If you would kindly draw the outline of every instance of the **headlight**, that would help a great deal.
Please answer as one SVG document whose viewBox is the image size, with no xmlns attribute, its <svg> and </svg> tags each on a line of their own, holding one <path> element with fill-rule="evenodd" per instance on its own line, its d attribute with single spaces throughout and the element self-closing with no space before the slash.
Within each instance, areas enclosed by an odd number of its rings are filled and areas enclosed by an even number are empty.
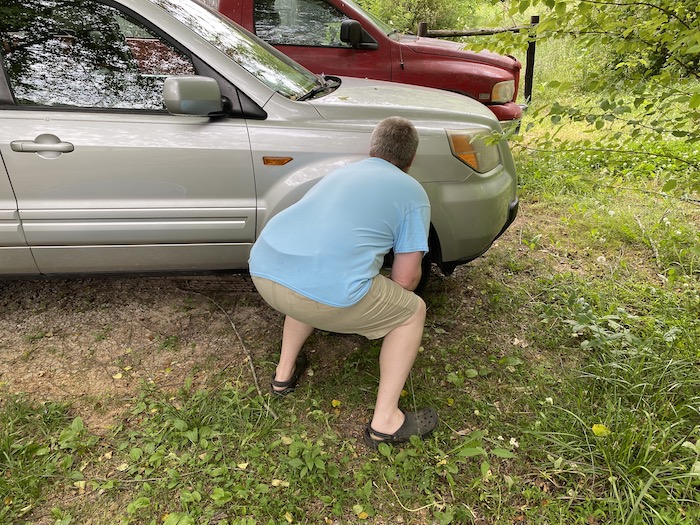
<svg viewBox="0 0 700 525">
<path fill-rule="evenodd" d="M 491 133 L 487 131 L 482 131 L 446 130 L 448 140 L 453 155 L 479 173 L 485 173 L 493 169 L 500 164 L 500 155 L 497 142 L 491 140 L 487 140 L 487 137 L 491 137 Z"/>
<path fill-rule="evenodd" d="M 505 103 L 513 100 L 515 92 L 515 80 L 507 80 L 509 81 L 500 82 L 494 85 L 491 92 L 491 101 L 494 103 Z"/>
</svg>

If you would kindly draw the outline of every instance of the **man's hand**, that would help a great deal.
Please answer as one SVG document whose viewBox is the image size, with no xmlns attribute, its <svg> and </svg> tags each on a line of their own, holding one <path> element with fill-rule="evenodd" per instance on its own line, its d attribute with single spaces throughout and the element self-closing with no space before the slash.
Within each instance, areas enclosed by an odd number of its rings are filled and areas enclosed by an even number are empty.
<svg viewBox="0 0 700 525">
<path fill-rule="evenodd" d="M 422 273 L 421 265 L 424 252 L 417 252 L 403 253 L 395 254 L 394 257 L 390 277 L 392 280 L 404 288 L 411 291 L 415 290 L 420 281 Z"/>
</svg>

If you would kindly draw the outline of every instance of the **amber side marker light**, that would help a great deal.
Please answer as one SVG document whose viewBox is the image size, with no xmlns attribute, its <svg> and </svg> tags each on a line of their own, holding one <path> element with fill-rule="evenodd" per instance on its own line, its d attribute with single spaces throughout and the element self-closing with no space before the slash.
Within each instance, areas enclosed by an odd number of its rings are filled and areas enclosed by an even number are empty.
<svg viewBox="0 0 700 525">
<path fill-rule="evenodd" d="M 450 144 L 452 149 L 453 155 L 469 166 L 478 171 L 479 171 L 479 164 L 476 150 L 472 144 L 472 137 L 467 135 L 450 135 Z"/>
<path fill-rule="evenodd" d="M 487 136 L 485 133 L 447 130 L 448 141 L 453 155 L 461 161 L 479 173 L 486 173 L 500 164 L 500 154 L 496 143 L 490 143 L 484 140 Z"/>
<path fill-rule="evenodd" d="M 294 159 L 291 157 L 278 157 L 264 156 L 263 161 L 264 165 L 273 166 L 281 166 L 287 164 Z"/>
</svg>

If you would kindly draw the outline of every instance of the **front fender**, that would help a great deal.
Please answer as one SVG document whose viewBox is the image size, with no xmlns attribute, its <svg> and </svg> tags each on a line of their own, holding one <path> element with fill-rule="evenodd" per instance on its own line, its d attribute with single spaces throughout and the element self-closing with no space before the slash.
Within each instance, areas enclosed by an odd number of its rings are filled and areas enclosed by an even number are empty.
<svg viewBox="0 0 700 525">
<path fill-rule="evenodd" d="M 296 159 L 283 166 L 265 165 L 261 162 L 255 169 L 258 192 L 257 226 L 256 239 L 269 219 L 297 201 L 324 176 L 336 169 L 347 164 L 360 160 L 363 156 L 359 155 L 355 157 L 341 156 L 330 159 L 326 157 L 310 162 L 303 163 Z M 298 163 L 298 167 L 293 165 Z"/>
</svg>

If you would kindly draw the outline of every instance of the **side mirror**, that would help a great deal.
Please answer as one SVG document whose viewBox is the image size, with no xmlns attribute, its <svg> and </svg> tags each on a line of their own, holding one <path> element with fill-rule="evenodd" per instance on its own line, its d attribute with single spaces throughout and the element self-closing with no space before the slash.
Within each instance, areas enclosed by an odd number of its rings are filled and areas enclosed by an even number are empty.
<svg viewBox="0 0 700 525">
<path fill-rule="evenodd" d="M 354 49 L 363 49 L 367 50 L 380 48 L 377 42 L 369 33 L 367 33 L 363 28 L 359 21 L 350 19 L 341 21 L 340 34 L 340 40 L 351 45 Z"/>
<path fill-rule="evenodd" d="M 173 76 L 165 79 L 163 91 L 165 106 L 169 113 L 177 115 L 216 116 L 224 115 L 224 107 L 221 93 L 218 83 L 212 78 L 201 76 Z"/>
<path fill-rule="evenodd" d="M 353 47 L 357 47 L 362 43 L 363 37 L 363 29 L 359 21 L 348 19 L 350 20 L 343 20 L 340 29 L 340 40 L 351 45 Z"/>
</svg>

